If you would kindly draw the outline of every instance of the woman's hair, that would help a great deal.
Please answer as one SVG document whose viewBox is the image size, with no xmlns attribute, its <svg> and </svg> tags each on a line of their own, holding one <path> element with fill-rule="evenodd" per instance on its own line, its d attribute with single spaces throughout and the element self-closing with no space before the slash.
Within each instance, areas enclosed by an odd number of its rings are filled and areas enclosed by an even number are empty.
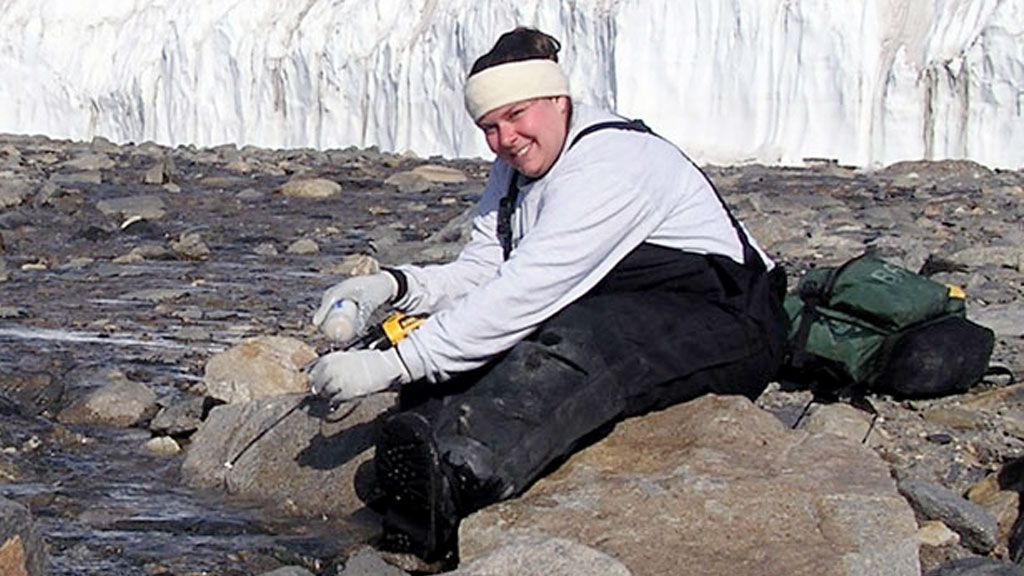
<svg viewBox="0 0 1024 576">
<path fill-rule="evenodd" d="M 532 28 L 518 27 L 501 35 L 491 50 L 478 58 L 472 66 L 469 76 L 494 66 L 511 62 L 538 59 L 546 59 L 558 62 L 558 53 L 561 47 L 560 43 L 556 39 L 549 35 Z"/>
</svg>

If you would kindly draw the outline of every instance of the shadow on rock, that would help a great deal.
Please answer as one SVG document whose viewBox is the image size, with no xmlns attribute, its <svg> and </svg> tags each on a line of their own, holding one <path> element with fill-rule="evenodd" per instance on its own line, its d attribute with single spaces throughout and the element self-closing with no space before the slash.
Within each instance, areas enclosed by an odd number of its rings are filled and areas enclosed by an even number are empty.
<svg viewBox="0 0 1024 576">
<path fill-rule="evenodd" d="M 304 516 L 331 515 L 347 517 L 365 507 L 364 495 L 372 493 L 373 475 L 359 469 L 371 459 L 379 417 L 394 406 L 396 394 L 387 393 L 371 396 L 339 407 L 337 417 L 327 413 L 323 403 L 297 394 L 258 399 L 253 401 L 216 407 L 193 437 L 181 470 L 184 481 L 192 487 L 223 490 L 228 493 L 260 501 L 289 513 Z"/>
</svg>

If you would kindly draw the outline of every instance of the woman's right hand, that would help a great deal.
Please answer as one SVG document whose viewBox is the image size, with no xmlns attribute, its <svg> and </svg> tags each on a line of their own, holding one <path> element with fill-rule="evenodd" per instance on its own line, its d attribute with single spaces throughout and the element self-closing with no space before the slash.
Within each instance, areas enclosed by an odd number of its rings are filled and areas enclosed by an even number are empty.
<svg viewBox="0 0 1024 576">
<path fill-rule="evenodd" d="M 330 339 L 343 347 L 353 341 L 364 332 L 367 321 L 376 310 L 396 296 L 398 288 L 398 284 L 393 275 L 385 271 L 376 274 L 351 277 L 327 289 L 322 296 L 321 303 L 312 320 L 314 326 Z"/>
</svg>

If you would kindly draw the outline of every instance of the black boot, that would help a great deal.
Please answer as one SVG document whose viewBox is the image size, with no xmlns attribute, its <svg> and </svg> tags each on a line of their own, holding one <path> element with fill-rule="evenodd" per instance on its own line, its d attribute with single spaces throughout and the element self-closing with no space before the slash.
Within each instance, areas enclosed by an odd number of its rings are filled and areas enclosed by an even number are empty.
<svg viewBox="0 0 1024 576">
<path fill-rule="evenodd" d="M 422 415 L 405 411 L 389 419 L 384 425 L 376 449 L 375 463 L 378 482 L 384 494 L 385 514 L 382 548 L 388 551 L 414 554 L 428 562 L 443 562 L 454 561 L 457 551 L 457 530 L 459 518 L 455 506 L 451 483 L 442 464 L 430 424 Z"/>
</svg>

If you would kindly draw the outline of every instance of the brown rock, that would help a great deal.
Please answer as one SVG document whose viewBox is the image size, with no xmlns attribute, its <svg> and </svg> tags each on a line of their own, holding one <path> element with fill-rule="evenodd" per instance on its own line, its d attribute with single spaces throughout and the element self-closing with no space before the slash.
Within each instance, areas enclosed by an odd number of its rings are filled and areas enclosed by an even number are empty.
<svg viewBox="0 0 1024 576">
<path fill-rule="evenodd" d="M 26 558 L 23 544 L 19 535 L 15 535 L 4 543 L 0 548 L 0 572 L 7 576 L 29 576 L 26 567 Z"/>
<path fill-rule="evenodd" d="M 829 435 L 815 435 L 786 430 L 778 420 L 743 398 L 709 396 L 667 410 L 620 423 L 606 439 L 576 455 L 551 476 L 540 481 L 521 498 L 486 508 L 464 520 L 460 530 L 460 551 L 463 562 L 470 562 L 522 536 L 556 537 L 578 542 L 617 559 L 635 575 L 731 574 L 738 575 L 786 574 L 790 575 L 919 574 L 917 526 L 908 503 L 897 492 L 888 468 L 870 448 Z"/>
<path fill-rule="evenodd" d="M 33 519 L 27 508 L 10 500 L 0 497 L 0 573 L 4 576 L 44 576 L 47 572 L 48 561 L 44 542 L 36 527 Z"/>
<path fill-rule="evenodd" d="M 246 340 L 222 353 L 213 356 L 206 364 L 204 379 L 208 395 L 228 403 L 246 402 L 258 398 L 293 393 L 308 393 L 308 376 L 301 370 L 317 357 L 315 350 L 307 344 L 292 338 L 272 336 L 265 336 Z"/>
<path fill-rule="evenodd" d="M 999 471 L 989 475 L 968 489 L 965 495 L 968 500 L 989 510 L 997 520 L 999 533 L 999 542 L 1005 542 L 1009 540 L 1014 525 L 1019 515 L 1020 496 L 1022 471 L 1024 471 L 1024 460 L 1018 459 L 1005 464 Z"/>
</svg>

